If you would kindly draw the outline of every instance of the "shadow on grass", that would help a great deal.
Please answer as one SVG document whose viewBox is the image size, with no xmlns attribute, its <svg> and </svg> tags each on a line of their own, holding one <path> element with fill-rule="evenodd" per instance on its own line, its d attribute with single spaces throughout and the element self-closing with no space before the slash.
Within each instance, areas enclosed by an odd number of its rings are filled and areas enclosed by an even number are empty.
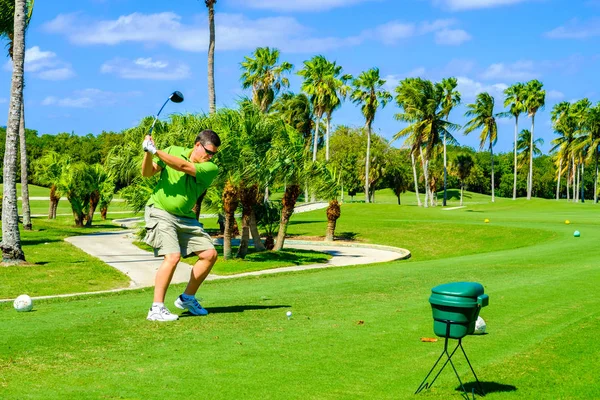
<svg viewBox="0 0 600 400">
<path fill-rule="evenodd" d="M 355 240 L 358 235 L 358 233 L 356 232 L 339 232 L 334 236 L 338 239 L 345 240 Z"/>
<path fill-rule="evenodd" d="M 470 210 L 466 210 L 466 212 L 477 213 L 482 213 L 485 211 L 478 210 L 474 210 L 468 209 Z"/>
<path fill-rule="evenodd" d="M 40 239 L 22 239 L 21 241 L 21 245 L 30 246 L 42 244 L 52 243 L 59 242 L 63 242 L 63 240 L 57 239 L 51 239 L 44 238 Z"/>
<path fill-rule="evenodd" d="M 312 220 L 308 220 L 310 221 L 291 221 L 290 220 L 289 225 L 297 225 L 304 224 L 319 223 L 323 221 Z"/>
<path fill-rule="evenodd" d="M 296 265 L 300 265 L 310 263 L 327 262 L 328 257 L 318 252 L 307 250 L 294 249 L 293 252 L 283 251 L 279 251 L 275 252 L 271 251 L 267 252 L 262 252 L 249 254 L 247 258 L 251 261 L 263 262 L 266 261 L 275 261 L 288 263 Z"/>
<path fill-rule="evenodd" d="M 292 306 L 288 305 L 235 305 L 237 306 L 213 307 L 207 307 L 206 310 L 210 313 L 216 314 L 221 313 L 238 313 L 247 311 L 258 310 L 273 309 L 284 308 L 288 308 Z M 180 317 L 195 317 L 187 311 L 180 315 Z"/>
<path fill-rule="evenodd" d="M 460 200 L 460 189 L 448 189 L 447 192 L 447 200 Z M 463 196 L 463 199 L 470 199 L 472 198 L 472 194 L 465 192 Z M 441 191 L 437 193 L 438 199 L 443 199 L 443 191 Z"/>
<path fill-rule="evenodd" d="M 480 381 L 481 384 L 486 394 L 497 392 L 510 392 L 518 390 L 514 385 L 502 384 L 503 383 L 484 381 Z M 472 393 L 474 389 L 476 394 L 479 392 L 479 388 L 476 382 L 469 382 L 464 384 L 465 389 L 468 393 Z M 462 389 L 459 385 L 455 390 L 462 392 Z"/>
</svg>

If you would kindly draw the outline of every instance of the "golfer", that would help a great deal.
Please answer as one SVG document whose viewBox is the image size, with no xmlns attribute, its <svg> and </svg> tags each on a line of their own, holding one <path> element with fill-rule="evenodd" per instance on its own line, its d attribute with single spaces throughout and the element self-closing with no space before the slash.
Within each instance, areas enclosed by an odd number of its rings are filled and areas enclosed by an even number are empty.
<svg viewBox="0 0 600 400">
<path fill-rule="evenodd" d="M 160 178 L 145 208 L 146 235 L 144 241 L 154 248 L 155 257 L 163 255 L 164 259 L 156 274 L 153 304 L 148 313 L 147 319 L 153 321 L 173 321 L 179 319 L 178 315 L 171 313 L 164 304 L 165 295 L 181 256 L 185 257 L 195 254 L 199 257 L 192 270 L 189 282 L 184 292 L 175 301 L 175 307 L 186 310 L 194 315 L 201 316 L 209 314 L 194 297 L 196 293 L 217 260 L 217 253 L 208 234 L 203 230 L 203 226 L 197 221 L 193 208 L 199 196 L 205 191 L 215 178 L 219 168 L 211 161 L 221 143 L 217 134 L 210 130 L 204 130 L 197 135 L 193 149 L 173 146 L 168 147 L 163 150 L 157 150 L 152 137 L 147 135 L 143 143 L 145 153 L 142 165 L 142 176 L 147 177 L 160 173 Z M 158 158 L 157 162 L 153 162 L 153 156 Z"/>
</svg>

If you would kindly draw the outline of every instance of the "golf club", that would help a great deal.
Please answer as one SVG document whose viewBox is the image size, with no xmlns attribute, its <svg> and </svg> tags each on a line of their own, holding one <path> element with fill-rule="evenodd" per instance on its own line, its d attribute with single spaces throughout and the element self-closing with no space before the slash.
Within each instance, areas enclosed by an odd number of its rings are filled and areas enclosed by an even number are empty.
<svg viewBox="0 0 600 400">
<path fill-rule="evenodd" d="M 161 112 L 168 102 L 171 101 L 175 103 L 181 103 L 184 99 L 184 97 L 182 93 L 178 91 L 174 91 L 167 99 L 158 112 L 155 117 L 148 134 L 149 135 L 151 136 L 155 124 Z"/>
</svg>

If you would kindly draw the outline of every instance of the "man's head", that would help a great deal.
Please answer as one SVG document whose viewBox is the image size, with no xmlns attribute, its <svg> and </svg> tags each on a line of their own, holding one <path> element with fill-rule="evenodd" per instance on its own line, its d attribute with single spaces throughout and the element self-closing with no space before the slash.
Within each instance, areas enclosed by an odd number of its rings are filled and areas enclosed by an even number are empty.
<svg viewBox="0 0 600 400">
<path fill-rule="evenodd" d="M 219 136 L 213 131 L 207 129 L 199 133 L 196 138 L 194 148 L 190 158 L 192 162 L 201 162 L 210 161 L 215 154 L 216 154 L 221 143 Z"/>
</svg>

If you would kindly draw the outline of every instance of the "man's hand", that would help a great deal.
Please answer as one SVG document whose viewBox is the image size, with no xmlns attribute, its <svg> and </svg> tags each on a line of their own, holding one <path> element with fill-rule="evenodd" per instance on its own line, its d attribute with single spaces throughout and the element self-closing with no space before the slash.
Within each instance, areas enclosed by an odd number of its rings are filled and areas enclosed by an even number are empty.
<svg viewBox="0 0 600 400">
<path fill-rule="evenodd" d="M 150 135 L 147 135 L 142 145 L 145 152 L 148 152 L 154 155 L 157 151 L 156 147 L 152 138 Z"/>
</svg>

